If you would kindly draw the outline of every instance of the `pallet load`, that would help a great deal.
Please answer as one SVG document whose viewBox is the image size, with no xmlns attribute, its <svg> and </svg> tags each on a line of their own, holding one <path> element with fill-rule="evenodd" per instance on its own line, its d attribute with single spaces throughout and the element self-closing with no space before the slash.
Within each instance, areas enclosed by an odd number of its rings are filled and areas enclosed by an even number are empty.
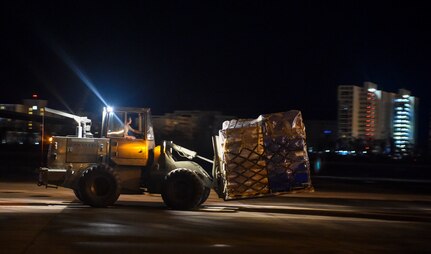
<svg viewBox="0 0 431 254">
<path fill-rule="evenodd" d="M 305 127 L 302 121 L 301 112 L 296 110 L 291 111 L 262 115 L 255 119 L 242 119 L 225 121 L 219 135 L 220 139 L 221 159 L 220 167 L 226 179 L 224 185 L 225 200 L 272 195 L 289 192 L 296 190 L 312 190 L 311 184 L 308 155 L 306 148 L 306 140 Z"/>
</svg>

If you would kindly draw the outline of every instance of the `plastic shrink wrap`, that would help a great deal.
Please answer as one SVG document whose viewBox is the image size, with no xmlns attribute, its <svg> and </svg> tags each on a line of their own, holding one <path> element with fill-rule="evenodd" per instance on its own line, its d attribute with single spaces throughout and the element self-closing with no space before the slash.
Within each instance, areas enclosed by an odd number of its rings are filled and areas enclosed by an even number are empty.
<svg viewBox="0 0 431 254">
<path fill-rule="evenodd" d="M 296 110 L 284 112 L 262 115 L 255 119 L 236 119 L 224 122 L 219 134 L 220 148 L 220 167 L 225 179 L 224 184 L 224 200 L 264 196 L 285 193 L 297 190 L 312 190 L 309 161 L 307 152 L 305 127 L 302 120 L 301 112 Z"/>
</svg>

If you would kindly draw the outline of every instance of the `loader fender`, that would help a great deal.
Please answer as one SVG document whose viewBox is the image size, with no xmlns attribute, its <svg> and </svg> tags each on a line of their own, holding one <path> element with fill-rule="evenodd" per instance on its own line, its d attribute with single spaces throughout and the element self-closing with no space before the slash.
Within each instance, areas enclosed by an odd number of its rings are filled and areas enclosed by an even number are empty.
<svg viewBox="0 0 431 254">
<path fill-rule="evenodd" d="M 211 178 L 207 172 L 198 164 L 192 161 L 176 161 L 175 164 L 176 168 L 186 168 L 196 173 L 203 183 L 204 187 L 209 188 L 213 187 L 212 186 L 212 182 Z"/>
</svg>

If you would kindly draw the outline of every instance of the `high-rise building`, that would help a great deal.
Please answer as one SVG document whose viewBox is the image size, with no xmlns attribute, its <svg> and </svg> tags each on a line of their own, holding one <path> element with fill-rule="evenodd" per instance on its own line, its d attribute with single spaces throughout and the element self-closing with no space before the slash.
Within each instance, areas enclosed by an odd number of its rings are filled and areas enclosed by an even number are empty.
<svg viewBox="0 0 431 254">
<path fill-rule="evenodd" d="M 338 133 L 339 137 L 349 139 L 358 137 L 358 132 L 359 110 L 361 89 L 360 87 L 351 85 L 347 85 L 343 86 L 339 86 L 338 89 Z"/>
<path fill-rule="evenodd" d="M 400 89 L 394 100 L 394 104 L 393 127 L 394 125 L 393 137 L 395 145 L 395 154 L 397 157 L 401 157 L 413 154 L 416 143 L 417 129 L 417 111 L 419 99 L 413 96 L 411 96 L 410 91 L 404 89 Z"/>
<path fill-rule="evenodd" d="M 370 140 L 375 138 L 376 134 L 376 126 L 378 126 L 377 122 L 378 118 L 377 113 L 377 107 L 379 103 L 378 94 L 382 91 L 377 91 L 377 85 L 373 83 L 369 82 L 365 82 L 360 94 L 359 114 L 358 125 L 358 137 L 364 139 Z"/>
<path fill-rule="evenodd" d="M 338 137 L 347 140 L 362 140 L 366 149 L 373 144 L 375 151 L 384 152 L 391 146 L 392 138 L 394 139 L 395 150 L 399 154 L 406 155 L 411 153 L 415 145 L 417 114 L 415 113 L 417 109 L 418 99 L 410 95 L 409 91 L 402 89 L 397 94 L 376 89 L 377 85 L 371 82 L 364 82 L 363 87 L 352 85 L 343 85 L 338 87 Z M 405 125 L 411 126 L 407 131 Z M 403 142 L 395 142 L 396 138 Z M 401 128 L 399 124 L 403 124 Z"/>
<path fill-rule="evenodd" d="M 393 115 L 394 109 L 393 104 L 395 97 L 395 93 L 382 91 L 378 92 L 379 96 L 377 107 L 377 118 L 378 116 L 376 130 L 376 135 L 375 140 L 387 140 L 391 139 L 393 131 Z"/>
<path fill-rule="evenodd" d="M 377 84 L 365 81 L 363 87 L 351 85 L 338 86 L 338 119 L 339 137 L 350 139 L 381 140 L 387 139 L 391 134 L 392 102 L 395 94 L 377 90 Z"/>
</svg>

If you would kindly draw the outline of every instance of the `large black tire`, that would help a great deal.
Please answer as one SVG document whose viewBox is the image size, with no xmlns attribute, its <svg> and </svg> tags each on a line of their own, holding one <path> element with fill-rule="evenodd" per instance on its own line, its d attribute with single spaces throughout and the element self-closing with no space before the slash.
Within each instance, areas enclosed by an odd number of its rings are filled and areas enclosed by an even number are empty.
<svg viewBox="0 0 431 254">
<path fill-rule="evenodd" d="M 201 199 L 199 203 L 199 205 L 201 205 L 208 199 L 211 189 L 209 187 L 205 187 L 201 197 Z"/>
<path fill-rule="evenodd" d="M 84 203 L 94 207 L 106 207 L 114 204 L 117 200 L 120 194 L 121 187 L 119 178 L 118 173 L 111 168 L 105 165 L 99 165 L 99 166 L 91 168 L 85 171 L 81 177 L 79 182 L 79 186 L 78 193 L 81 198 L 80 200 Z"/>
<path fill-rule="evenodd" d="M 73 191 L 77 199 L 83 203 L 86 203 L 83 199 L 81 194 L 80 194 L 78 189 L 73 189 Z"/>
<path fill-rule="evenodd" d="M 188 210 L 193 209 L 200 205 L 204 191 L 204 186 L 202 181 L 195 172 L 185 168 L 180 168 L 169 172 L 164 182 L 162 190 L 162 197 L 164 201 L 167 206 L 173 209 L 180 210 Z"/>
</svg>

